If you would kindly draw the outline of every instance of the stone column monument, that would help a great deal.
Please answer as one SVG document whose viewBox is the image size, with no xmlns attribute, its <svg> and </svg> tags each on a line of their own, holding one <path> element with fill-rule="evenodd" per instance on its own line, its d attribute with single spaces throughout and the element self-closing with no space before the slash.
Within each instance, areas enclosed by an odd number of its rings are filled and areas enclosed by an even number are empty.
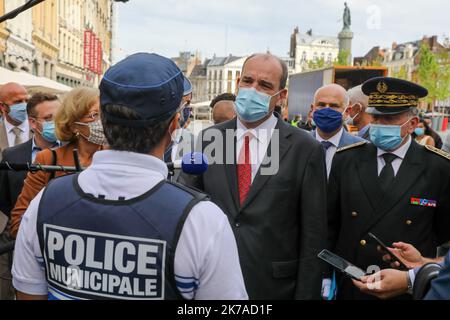
<svg viewBox="0 0 450 320">
<path fill-rule="evenodd" d="M 339 40 L 339 53 L 344 52 L 344 51 L 348 53 L 347 65 L 351 66 L 352 64 L 353 66 L 352 51 L 352 40 L 354 35 L 350 28 L 351 24 L 351 15 L 349 7 L 348 7 L 346 2 L 345 1 L 345 6 L 343 18 L 343 29 L 339 34 L 338 36 Z"/>
</svg>

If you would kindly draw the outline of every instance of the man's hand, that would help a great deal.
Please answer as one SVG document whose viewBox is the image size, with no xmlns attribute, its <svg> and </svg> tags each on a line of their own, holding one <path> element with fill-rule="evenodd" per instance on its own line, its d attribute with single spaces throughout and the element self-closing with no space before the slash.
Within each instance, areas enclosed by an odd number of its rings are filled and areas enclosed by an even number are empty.
<svg viewBox="0 0 450 320">
<path fill-rule="evenodd" d="M 358 288 L 364 293 L 371 295 L 383 300 L 395 297 L 407 293 L 408 287 L 407 272 L 391 269 L 387 269 L 379 272 L 373 275 L 364 277 L 359 281 L 353 280 L 353 284 Z"/>
<path fill-rule="evenodd" d="M 425 259 L 424 259 L 419 251 L 412 245 L 401 242 L 393 244 L 394 248 L 388 248 L 392 254 L 393 254 L 404 264 L 410 269 L 414 269 L 415 268 L 420 267 L 427 263 Z M 383 256 L 383 261 L 391 263 L 391 267 L 395 269 L 400 268 L 400 263 L 391 259 L 393 258 L 391 254 L 387 254 Z"/>
</svg>

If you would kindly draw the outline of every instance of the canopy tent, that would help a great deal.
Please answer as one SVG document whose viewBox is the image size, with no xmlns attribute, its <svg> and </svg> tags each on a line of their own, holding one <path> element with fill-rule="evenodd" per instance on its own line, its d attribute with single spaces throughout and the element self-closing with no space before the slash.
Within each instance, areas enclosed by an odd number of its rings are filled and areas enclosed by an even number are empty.
<svg viewBox="0 0 450 320">
<path fill-rule="evenodd" d="M 20 84 L 27 88 L 31 93 L 36 92 L 41 92 L 57 94 L 65 93 L 73 89 L 70 87 L 44 77 L 38 77 L 28 73 L 22 72 L 16 72 L 0 67 L 0 86 L 10 82 L 15 82 Z"/>
</svg>

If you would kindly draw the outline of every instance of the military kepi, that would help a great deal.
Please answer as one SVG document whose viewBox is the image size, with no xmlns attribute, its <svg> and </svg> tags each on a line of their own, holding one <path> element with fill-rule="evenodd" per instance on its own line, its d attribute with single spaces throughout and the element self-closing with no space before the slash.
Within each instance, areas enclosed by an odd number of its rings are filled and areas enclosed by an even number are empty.
<svg viewBox="0 0 450 320">
<path fill-rule="evenodd" d="M 132 127 L 143 127 L 155 124 L 162 121 L 167 120 L 179 110 L 184 90 L 184 77 L 182 73 L 172 60 L 155 54 L 143 53 L 138 53 L 130 56 L 116 64 L 107 71 L 99 86 L 100 92 L 100 102 L 102 109 L 103 116 L 109 121 L 116 124 Z M 104 106 L 115 105 L 130 108 L 138 114 L 140 119 L 136 120 L 132 120 L 122 119 L 106 112 Z"/>
<path fill-rule="evenodd" d="M 369 104 L 366 113 L 377 115 L 392 114 L 399 114 L 419 106 L 419 99 L 428 96 L 428 90 L 420 85 L 401 79 L 386 77 L 378 77 L 368 80 L 363 84 L 362 89 L 365 95 L 369 96 Z"/>
</svg>

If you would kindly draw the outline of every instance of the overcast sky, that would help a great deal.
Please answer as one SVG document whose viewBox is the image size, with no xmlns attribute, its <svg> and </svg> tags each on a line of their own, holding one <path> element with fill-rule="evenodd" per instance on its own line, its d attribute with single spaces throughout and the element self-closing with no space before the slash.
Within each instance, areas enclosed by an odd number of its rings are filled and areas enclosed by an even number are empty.
<svg viewBox="0 0 450 320">
<path fill-rule="evenodd" d="M 181 0 L 130 0 L 126 4 L 119 3 L 117 57 L 121 58 L 129 54 L 141 51 L 154 52 L 170 57 L 177 56 L 179 51 L 201 51 L 202 58 L 225 54 L 245 55 L 255 52 L 262 52 L 268 49 L 273 53 L 282 56 L 288 56 L 290 37 L 295 26 L 304 32 L 311 28 L 314 34 L 334 36 L 341 32 L 343 21 L 344 0 Z M 439 35 L 441 42 L 445 35 L 450 37 L 450 0 L 347 0 L 352 16 L 352 30 L 355 35 L 353 43 L 353 56 L 363 55 L 375 45 L 390 46 L 393 41 L 402 42 L 421 39 L 423 35 Z"/>
</svg>

